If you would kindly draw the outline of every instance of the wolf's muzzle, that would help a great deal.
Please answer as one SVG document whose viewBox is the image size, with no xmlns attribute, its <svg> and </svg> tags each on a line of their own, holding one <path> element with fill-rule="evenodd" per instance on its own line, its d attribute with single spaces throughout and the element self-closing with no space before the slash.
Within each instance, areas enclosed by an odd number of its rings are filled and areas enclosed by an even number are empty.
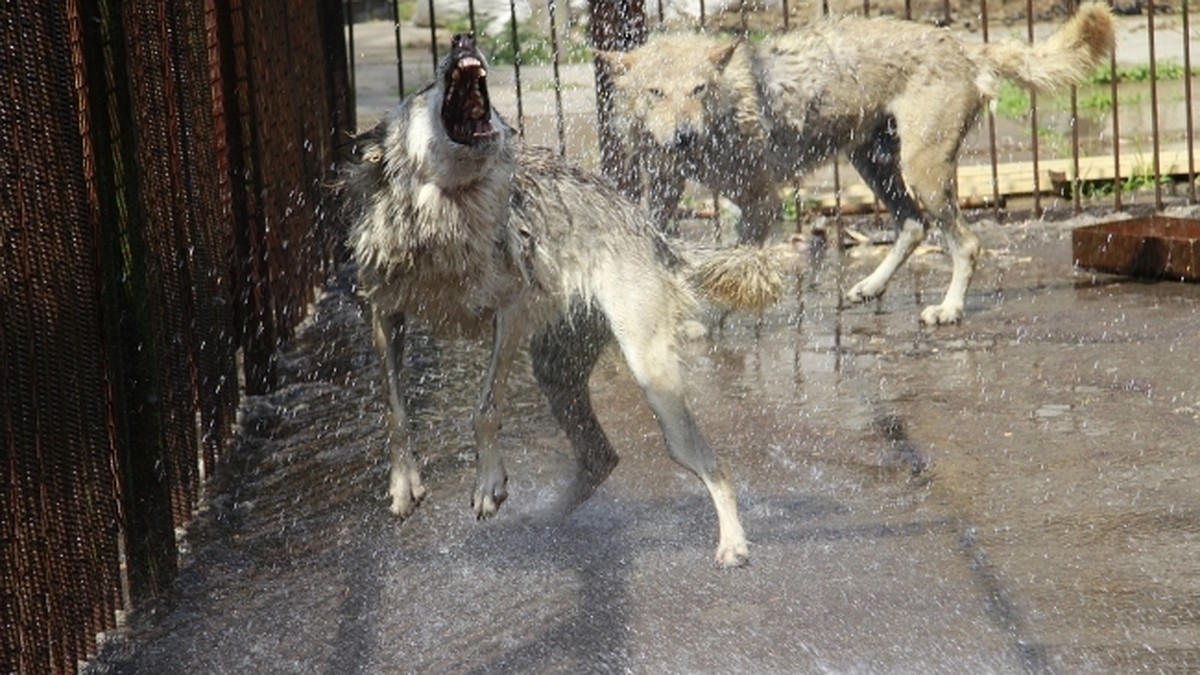
<svg viewBox="0 0 1200 675">
<path fill-rule="evenodd" d="M 681 150 L 690 148 L 699 142 L 699 133 L 691 124 L 682 124 L 676 128 L 672 138 L 672 142 L 673 146 Z"/>
<path fill-rule="evenodd" d="M 473 145 L 492 139 L 498 132 L 491 121 L 491 108 L 486 83 L 487 72 L 484 58 L 477 48 L 473 33 L 456 34 L 452 39 L 451 51 L 444 62 L 443 99 L 441 115 L 445 130 L 450 139 L 458 144 Z"/>
</svg>

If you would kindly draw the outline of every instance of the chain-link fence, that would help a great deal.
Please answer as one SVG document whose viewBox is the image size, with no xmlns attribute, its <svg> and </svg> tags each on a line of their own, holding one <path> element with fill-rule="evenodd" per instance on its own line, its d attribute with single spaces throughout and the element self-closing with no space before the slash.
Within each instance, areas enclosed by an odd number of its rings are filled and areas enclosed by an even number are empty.
<svg viewBox="0 0 1200 675">
<path fill-rule="evenodd" d="M 1079 0 L 597 0 L 585 3 L 546 0 L 356 0 L 350 5 L 353 20 L 378 22 L 381 15 L 395 30 L 395 61 L 399 66 L 397 91 L 402 92 L 426 82 L 439 49 L 455 31 L 469 29 L 485 32 L 484 47 L 492 61 L 493 100 L 531 142 L 555 147 L 591 168 L 600 168 L 633 194 L 637 192 L 613 135 L 607 93 L 611 85 L 604 63 L 592 60 L 592 48 L 621 51 L 634 48 L 657 30 L 699 30 L 756 40 L 774 31 L 796 30 L 825 15 L 890 16 L 948 28 L 970 42 L 1039 41 L 1077 10 Z M 1197 202 L 1192 49 L 1197 40 L 1188 1 L 1110 0 L 1119 21 L 1117 53 L 1078 86 L 1049 95 L 1032 95 L 1016 86 L 1004 88 L 967 137 L 959 154 L 959 194 L 964 207 L 1003 210 L 1013 203 L 1037 213 L 1050 206 L 1078 210 L 1088 206 L 1122 209 L 1139 200 L 1161 210 L 1171 202 Z M 843 159 L 797 180 L 797 204 L 835 214 L 880 211 L 882 207 Z M 564 76 L 564 70 L 581 63 L 594 70 L 594 96 L 575 96 L 582 80 Z M 350 31 L 366 34 L 367 22 Z"/>
<path fill-rule="evenodd" d="M 57 3 L 9 2 L 0 11 L 5 91 L 0 98 L 0 316 L 0 425 L 4 446 L 0 474 L 0 672 L 71 672 L 94 648 L 96 635 L 173 579 L 177 558 L 175 530 L 194 512 L 205 473 L 215 466 L 231 432 L 241 392 L 268 389 L 276 344 L 292 332 L 331 262 L 334 247 L 326 186 L 337 145 L 353 123 L 340 0 L 282 4 L 247 0 L 69 0 Z"/>
</svg>

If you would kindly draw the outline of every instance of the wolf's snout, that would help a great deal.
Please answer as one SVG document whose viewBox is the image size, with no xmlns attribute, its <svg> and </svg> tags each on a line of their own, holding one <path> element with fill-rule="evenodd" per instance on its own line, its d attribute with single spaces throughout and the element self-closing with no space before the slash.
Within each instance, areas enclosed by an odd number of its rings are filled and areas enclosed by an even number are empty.
<svg viewBox="0 0 1200 675">
<path fill-rule="evenodd" d="M 467 32 L 453 36 L 452 48 L 443 63 L 444 72 L 442 118 L 447 135 L 455 142 L 466 145 L 475 145 L 495 138 L 497 132 L 490 120 L 491 107 L 486 84 L 487 70 L 485 59 L 478 50 L 473 35 Z"/>
<path fill-rule="evenodd" d="M 686 149 L 698 144 L 699 138 L 699 133 L 691 124 L 684 124 L 677 127 L 672 139 L 672 144 L 679 149 Z"/>
</svg>

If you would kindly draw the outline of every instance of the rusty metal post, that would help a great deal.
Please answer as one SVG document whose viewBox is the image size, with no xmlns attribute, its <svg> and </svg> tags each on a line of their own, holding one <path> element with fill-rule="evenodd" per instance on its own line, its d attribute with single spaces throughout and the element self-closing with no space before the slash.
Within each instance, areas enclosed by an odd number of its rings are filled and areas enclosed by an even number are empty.
<svg viewBox="0 0 1200 675">
<path fill-rule="evenodd" d="M 1033 177 L 1033 198 L 1034 202 L 1033 211 L 1035 216 L 1040 217 L 1043 212 L 1041 197 L 1039 166 L 1038 96 L 1036 90 L 1029 90 L 1031 103 L 1030 112 L 1031 146 L 1031 157 Z M 1027 37 L 1031 45 L 1036 42 L 1034 30 L 1034 13 L 1032 0 L 1027 0 L 1026 7 Z"/>
<path fill-rule="evenodd" d="M 601 169 L 604 175 L 614 182 L 625 194 L 635 198 L 640 198 L 640 178 L 636 167 L 626 160 L 612 120 L 613 108 L 612 98 L 613 90 L 612 74 L 605 62 L 597 57 L 594 63 L 597 95 L 598 131 Z M 591 14 L 590 27 L 593 47 L 598 50 L 611 51 L 627 51 L 644 43 L 646 39 L 646 24 L 643 0 L 596 0 L 590 4 Z"/>
<path fill-rule="evenodd" d="M 555 116 L 558 155 L 566 158 L 566 134 L 560 68 L 560 48 L 557 27 L 557 0 L 549 0 L 548 4 L 549 34 L 551 43 L 552 65 L 552 72 L 554 88 Z"/>
<path fill-rule="evenodd" d="M 1190 26 L 1188 0 L 1182 0 L 1182 9 L 1181 14 L 1182 20 L 1184 75 L 1183 79 L 1185 100 L 1187 153 L 1188 159 L 1188 204 L 1195 204 L 1197 200 L 1194 140 L 1194 126 L 1192 86 L 1191 78 L 1192 66 L 1190 40 L 1191 30 Z"/>
<path fill-rule="evenodd" d="M 987 106 L 987 122 L 989 157 L 991 172 L 991 179 L 993 200 L 992 205 L 993 217 L 999 219 L 1000 201 L 998 174 L 998 155 L 995 122 L 995 114 L 990 106 Z M 989 19 L 988 8 L 986 0 L 981 0 L 981 20 L 982 40 L 985 45 L 989 42 Z"/>
<path fill-rule="evenodd" d="M 1159 115 L 1158 78 L 1156 56 L 1155 31 L 1155 5 L 1154 0 L 1149 0 L 1147 5 L 1148 23 L 1148 36 L 1150 80 L 1152 143 L 1153 152 L 1152 167 L 1152 175 L 1154 183 L 1155 210 L 1161 212 L 1164 208 L 1162 189 L 1160 158 L 1161 154 Z M 1190 72 L 1184 75 L 1185 79 L 1192 77 Z"/>
<path fill-rule="evenodd" d="M 1119 83 L 1120 75 L 1118 69 L 1115 49 L 1110 55 L 1110 66 L 1112 75 L 1110 84 L 1111 90 L 1112 134 L 1112 145 L 1114 174 L 1113 183 L 1113 208 L 1118 211 L 1123 210 L 1122 197 L 1121 165 L 1120 156 L 1121 148 L 1119 114 Z"/>
</svg>

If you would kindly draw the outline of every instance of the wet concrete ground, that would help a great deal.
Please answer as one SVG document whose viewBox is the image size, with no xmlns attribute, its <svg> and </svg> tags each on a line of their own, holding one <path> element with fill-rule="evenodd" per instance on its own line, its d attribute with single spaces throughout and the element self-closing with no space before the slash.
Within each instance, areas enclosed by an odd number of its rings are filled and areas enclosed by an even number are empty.
<svg viewBox="0 0 1200 675">
<path fill-rule="evenodd" d="M 689 343 L 694 408 L 709 439 L 734 470 L 753 560 L 744 570 L 714 569 L 715 517 L 700 482 L 669 461 L 651 415 L 617 359 L 605 357 L 592 380 L 596 406 L 623 461 L 592 499 L 560 523 L 534 525 L 563 482 L 569 450 L 524 368 L 514 384 L 505 430 L 511 496 L 496 521 L 476 523 L 468 506 L 473 470 L 468 416 L 486 350 L 481 345 L 417 337 L 412 349 L 415 418 L 431 494 L 409 523 L 388 516 L 376 364 L 361 317 L 344 284 L 333 284 L 282 361 L 285 384 L 276 394 L 247 401 L 243 434 L 189 539 L 193 553 L 168 598 L 142 611 L 91 667 L 93 673 L 693 672 L 1018 673 L 1193 672 L 1200 668 L 1200 454 L 1200 285 L 1100 277 L 1071 269 L 1069 230 L 1089 217 L 977 225 L 988 249 L 970 293 L 964 324 L 931 330 L 917 326 L 921 304 L 939 299 L 950 270 L 944 254 L 917 254 L 880 303 L 840 309 L 836 293 L 870 269 L 880 250 L 814 250 L 786 300 L 760 318 L 735 315 L 712 338 Z"/>
</svg>

